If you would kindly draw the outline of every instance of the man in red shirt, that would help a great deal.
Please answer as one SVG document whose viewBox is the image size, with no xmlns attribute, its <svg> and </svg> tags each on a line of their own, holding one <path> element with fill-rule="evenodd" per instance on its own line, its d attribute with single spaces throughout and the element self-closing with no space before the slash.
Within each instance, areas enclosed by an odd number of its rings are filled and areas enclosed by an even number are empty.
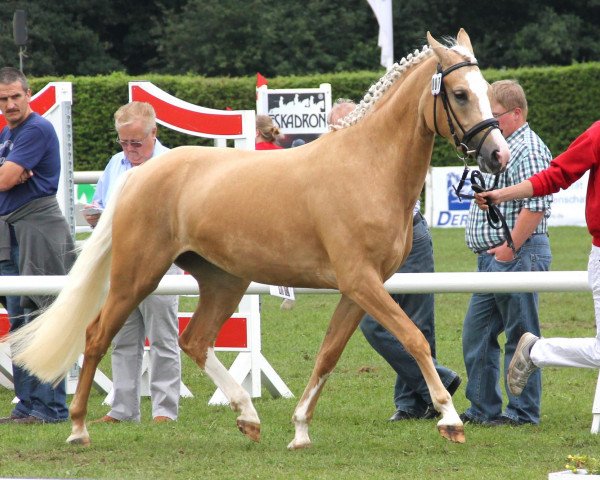
<svg viewBox="0 0 600 480">
<path fill-rule="evenodd" d="M 565 366 L 585 368 L 600 368 L 600 172 L 600 121 L 597 121 L 571 144 L 567 150 L 552 161 L 549 167 L 518 184 L 497 190 L 476 194 L 476 201 L 483 210 L 487 209 L 486 199 L 495 204 L 510 200 L 550 194 L 567 188 L 581 177 L 586 171 L 590 171 L 586 200 L 586 222 L 592 238 L 592 246 L 588 266 L 588 276 L 593 295 L 597 333 L 596 337 L 586 338 L 540 338 L 528 332 L 521 337 L 508 370 L 508 387 L 514 395 L 519 395 L 523 390 L 532 372 L 541 367 L 552 366 Z"/>
</svg>

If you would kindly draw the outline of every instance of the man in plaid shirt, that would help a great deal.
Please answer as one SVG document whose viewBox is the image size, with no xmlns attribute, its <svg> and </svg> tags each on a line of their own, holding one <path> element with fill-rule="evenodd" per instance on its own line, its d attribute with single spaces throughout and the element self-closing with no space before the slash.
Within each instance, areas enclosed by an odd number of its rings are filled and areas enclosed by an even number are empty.
<svg viewBox="0 0 600 480">
<path fill-rule="evenodd" d="M 513 395 L 505 388 L 509 402 L 503 411 L 500 372 L 506 372 L 522 333 L 529 332 L 540 335 L 537 292 L 473 294 L 463 324 L 463 354 L 468 377 L 466 395 L 472 405 L 460 416 L 463 421 L 493 426 L 502 425 L 538 424 L 540 417 L 541 377 L 539 371 L 533 374 L 520 398 Z M 505 218 L 514 242 L 515 252 L 508 246 L 502 229 L 491 228 L 485 214 L 474 201 L 471 206 L 465 234 L 467 246 L 478 255 L 477 271 L 490 272 L 523 271 L 547 271 L 552 260 L 547 230 L 547 224 L 552 196 L 541 197 L 505 202 L 498 206 Z M 527 121 L 527 101 L 522 87 L 514 80 L 503 80 L 492 84 L 492 111 L 509 145 L 511 156 L 506 170 L 498 178 L 497 188 L 517 184 L 549 166 L 552 156 L 545 144 L 531 129 Z M 506 335 L 504 369 L 500 365 L 501 349 L 498 338 L 503 331 Z M 494 185 L 494 175 L 483 174 L 486 189 Z"/>
</svg>

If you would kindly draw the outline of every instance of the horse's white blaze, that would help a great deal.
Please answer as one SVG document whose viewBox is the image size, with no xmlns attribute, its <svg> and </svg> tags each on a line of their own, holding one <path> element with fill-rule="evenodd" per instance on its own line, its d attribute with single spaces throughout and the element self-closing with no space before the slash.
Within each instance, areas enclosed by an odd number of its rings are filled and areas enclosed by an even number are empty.
<svg viewBox="0 0 600 480">
<path fill-rule="evenodd" d="M 469 88 L 478 99 L 479 110 L 483 118 L 491 118 L 492 114 L 491 107 L 488 95 L 488 85 L 479 71 L 470 71 L 466 73 L 465 78 L 468 84 Z"/>
<path fill-rule="evenodd" d="M 477 98 L 480 112 L 482 117 L 486 119 L 492 118 L 492 113 L 490 101 L 488 95 L 488 90 L 489 86 L 479 71 L 471 71 L 466 74 L 465 77 L 471 90 Z M 501 132 L 498 128 L 493 128 L 490 133 L 490 138 L 498 147 L 498 159 L 504 166 L 510 157 L 508 146 Z"/>
</svg>

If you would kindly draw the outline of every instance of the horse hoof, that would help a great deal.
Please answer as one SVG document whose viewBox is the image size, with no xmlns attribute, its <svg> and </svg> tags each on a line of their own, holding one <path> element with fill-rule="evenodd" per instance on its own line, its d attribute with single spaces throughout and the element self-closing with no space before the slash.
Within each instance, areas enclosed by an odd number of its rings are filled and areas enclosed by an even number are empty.
<svg viewBox="0 0 600 480">
<path fill-rule="evenodd" d="M 298 442 L 294 440 L 287 445 L 288 450 L 296 450 L 303 449 L 311 447 L 312 443 L 311 444 L 310 440 L 306 442 Z"/>
<path fill-rule="evenodd" d="M 464 428 L 462 425 L 456 426 L 458 425 L 438 425 L 438 430 L 441 435 L 445 438 L 453 442 L 458 443 L 465 443 L 466 439 L 465 440 Z"/>
<path fill-rule="evenodd" d="M 258 423 L 241 420 L 238 419 L 237 422 L 238 429 L 245 435 L 253 441 L 258 442 L 260 441 L 260 424 Z"/>
<path fill-rule="evenodd" d="M 66 443 L 73 445 L 78 445 L 87 447 L 90 446 L 91 442 L 89 436 L 80 436 L 70 435 L 66 441 Z"/>
</svg>

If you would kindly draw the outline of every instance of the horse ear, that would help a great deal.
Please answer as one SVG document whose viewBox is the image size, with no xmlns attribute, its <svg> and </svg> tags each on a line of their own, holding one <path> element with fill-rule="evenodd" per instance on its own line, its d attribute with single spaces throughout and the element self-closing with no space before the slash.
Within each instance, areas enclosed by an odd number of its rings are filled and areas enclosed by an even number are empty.
<svg viewBox="0 0 600 480">
<path fill-rule="evenodd" d="M 428 30 L 427 33 L 427 39 L 430 46 L 435 49 L 438 48 L 444 48 L 437 40 L 436 41 Z"/>
<path fill-rule="evenodd" d="M 471 44 L 470 39 L 466 31 L 462 28 L 458 31 L 457 40 L 458 45 L 462 46 L 466 48 L 472 53 L 473 53 L 473 49 Z"/>
<path fill-rule="evenodd" d="M 447 48 L 444 46 L 439 42 L 433 38 L 433 37 L 428 30 L 427 35 L 427 39 L 430 46 L 434 51 L 440 62 L 442 63 L 443 58 L 446 56 Z"/>
</svg>

